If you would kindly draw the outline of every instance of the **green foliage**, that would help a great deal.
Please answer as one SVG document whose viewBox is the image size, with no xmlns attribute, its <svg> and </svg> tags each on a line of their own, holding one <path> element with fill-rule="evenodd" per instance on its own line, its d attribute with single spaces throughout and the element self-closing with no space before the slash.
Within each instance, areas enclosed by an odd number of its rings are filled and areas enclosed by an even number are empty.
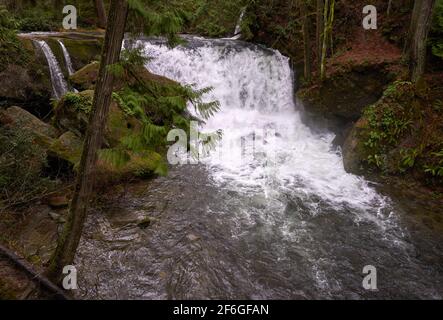
<svg viewBox="0 0 443 320">
<path fill-rule="evenodd" d="M 59 29 L 61 25 L 61 19 L 57 19 L 54 15 L 50 10 L 38 9 L 33 8 L 20 13 L 20 17 L 18 19 L 19 23 L 19 29 L 24 32 L 43 31 L 55 31 Z"/>
<path fill-rule="evenodd" d="M 425 172 L 435 177 L 443 177 L 443 148 L 441 151 L 433 153 L 431 154 L 434 156 L 434 160 L 432 164 L 425 165 Z"/>
<path fill-rule="evenodd" d="M 17 64 L 21 65 L 27 62 L 29 58 L 28 54 L 24 48 L 22 44 L 18 38 L 15 30 L 19 24 L 11 17 L 11 15 L 4 6 L 0 6 L 0 71 L 2 71 L 6 68 L 8 64 Z"/>
<path fill-rule="evenodd" d="M 53 190 L 55 186 L 53 182 L 42 176 L 42 171 L 46 163 L 46 152 L 34 142 L 35 137 L 30 133 L 26 131 L 12 130 L 0 127 L 0 210 L 3 206 L 19 204 L 20 202 L 27 201 L 31 199 Z"/>
<path fill-rule="evenodd" d="M 432 27 L 431 34 L 429 42 L 432 48 L 432 53 L 436 56 L 443 59 L 443 0 L 437 0 L 435 5 L 434 14 L 435 18 Z"/>
<path fill-rule="evenodd" d="M 402 172 L 406 171 L 411 168 L 413 168 L 416 162 L 417 157 L 421 154 L 421 150 L 419 150 L 415 148 L 410 148 L 412 149 L 405 149 L 401 150 L 402 160 L 401 159 L 400 169 Z"/>
<path fill-rule="evenodd" d="M 128 1 L 131 17 L 129 18 L 127 23 L 131 31 L 135 33 L 143 33 L 148 36 L 166 36 L 169 40 L 171 44 L 176 44 L 181 42 L 177 35 L 182 30 L 183 20 L 183 15 L 178 10 L 171 6 L 168 11 L 159 12 L 155 6 L 150 6 L 148 2 L 157 2 L 155 1 L 129 0 Z"/>
<path fill-rule="evenodd" d="M 0 6 L 0 28 L 3 29 L 13 29 L 11 30 L 17 29 L 19 24 L 18 23 L 12 16 L 5 6 L 1 5 Z"/>
<path fill-rule="evenodd" d="M 416 116 L 413 109 L 407 104 L 400 100 L 407 96 L 413 96 L 412 85 L 410 82 L 405 82 L 397 81 L 392 84 L 385 90 L 383 100 L 376 105 L 372 105 L 366 108 L 364 115 L 368 122 L 369 130 L 364 145 L 369 154 L 367 159 L 368 165 L 374 165 L 381 169 L 385 167 L 386 154 L 391 148 L 396 147 L 401 137 L 411 130 L 413 121 Z M 414 166 L 416 157 L 420 154 L 416 149 L 403 150 L 402 154 L 402 158 L 398 166 L 400 171 L 405 171 Z"/>
<path fill-rule="evenodd" d="M 131 159 L 131 155 L 140 155 L 148 150 L 160 151 L 166 147 L 166 135 L 172 128 L 190 129 L 190 121 L 185 115 L 188 104 L 193 106 L 197 114 L 206 120 L 219 110 L 219 101 L 205 102 L 203 97 L 210 92 L 211 88 L 196 90 L 191 86 L 184 86 L 172 81 L 157 81 L 146 76 L 146 73 L 140 73 L 149 58 L 143 57 L 141 49 L 123 50 L 121 61 L 111 67 L 112 71 L 127 84 L 118 91 L 113 93 L 113 98 L 118 104 L 122 111 L 129 117 L 135 117 L 141 124 L 141 129 L 128 135 L 121 137 L 119 146 L 101 153 L 102 159 L 117 166 L 123 166 Z M 160 161 L 156 169 L 160 173 L 165 173 L 164 161 Z"/>
<path fill-rule="evenodd" d="M 67 107 L 71 107 L 80 112 L 84 112 L 85 114 L 89 114 L 91 110 L 92 106 L 92 101 L 89 97 L 81 95 L 76 93 L 70 92 L 68 92 L 64 97 L 64 102 Z"/>
</svg>

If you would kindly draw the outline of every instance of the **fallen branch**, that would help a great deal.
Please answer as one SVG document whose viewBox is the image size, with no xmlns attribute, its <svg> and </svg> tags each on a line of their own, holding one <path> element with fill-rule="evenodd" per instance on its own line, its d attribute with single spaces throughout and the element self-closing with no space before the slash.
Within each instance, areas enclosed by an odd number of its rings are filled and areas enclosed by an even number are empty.
<svg viewBox="0 0 443 320">
<path fill-rule="evenodd" d="M 54 295 L 55 299 L 60 300 L 69 300 L 73 299 L 69 296 L 61 289 L 44 276 L 36 272 L 30 263 L 25 260 L 25 259 L 18 256 L 12 251 L 5 247 L 0 244 L 0 255 L 5 257 L 15 264 L 18 267 L 24 271 L 29 275 L 31 279 L 39 284 L 48 291 Z"/>
</svg>

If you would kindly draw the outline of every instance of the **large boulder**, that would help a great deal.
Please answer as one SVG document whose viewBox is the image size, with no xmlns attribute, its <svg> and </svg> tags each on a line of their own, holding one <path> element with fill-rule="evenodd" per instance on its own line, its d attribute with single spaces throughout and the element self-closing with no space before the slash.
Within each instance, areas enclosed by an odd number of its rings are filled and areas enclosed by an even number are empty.
<svg viewBox="0 0 443 320">
<path fill-rule="evenodd" d="M 94 89 L 97 79 L 99 71 L 100 64 L 96 60 L 76 72 L 70 77 L 70 81 L 72 85 L 76 88 L 80 90 L 89 90 Z M 124 77 L 115 81 L 114 89 L 117 90 L 127 84 L 132 85 L 136 81 L 140 81 L 153 82 L 162 85 L 178 85 L 178 83 L 168 78 L 158 75 L 152 73 L 145 68 L 141 68 L 136 71 L 135 77 Z"/>
<path fill-rule="evenodd" d="M 5 110 L 0 110 L 0 124 L 19 130 L 27 129 L 29 131 L 40 137 L 57 138 L 58 132 L 55 128 L 48 124 L 42 121 L 38 118 L 27 111 L 21 108 L 16 106 L 12 106 Z"/>
<path fill-rule="evenodd" d="M 383 67 L 383 65 L 372 65 L 355 67 L 351 71 L 336 73 L 329 77 L 322 83 L 301 90 L 296 94 L 305 107 L 307 111 L 322 115 L 328 118 L 337 118 L 349 121 L 356 121 L 362 114 L 362 112 L 365 107 L 374 103 L 381 97 L 386 86 L 389 82 L 389 73 Z"/>
<path fill-rule="evenodd" d="M 70 81 L 73 86 L 79 90 L 86 90 L 93 89 L 95 85 L 98 76 L 99 66 L 99 62 L 95 61 L 95 62 L 89 64 L 82 68 L 76 72 L 70 77 Z"/>
<path fill-rule="evenodd" d="M 368 156 L 368 153 L 364 145 L 365 140 L 364 140 L 368 133 L 368 123 L 367 118 L 363 117 L 356 122 L 351 131 L 345 140 L 342 149 L 344 167 L 347 172 L 357 174 L 362 174 L 364 171 L 364 167 L 363 165 Z"/>
<path fill-rule="evenodd" d="M 55 114 L 54 121 L 55 125 L 63 131 L 70 131 L 74 133 L 79 137 L 85 135 L 89 119 L 89 113 L 92 105 L 94 90 L 87 90 L 79 93 L 69 93 L 61 99 L 55 109 Z M 109 147 L 114 147 L 119 144 L 121 139 L 126 136 L 140 131 L 142 126 L 139 120 L 132 116 L 125 114 L 115 101 L 111 102 L 107 124 L 105 130 L 105 137 L 104 146 Z"/>
<path fill-rule="evenodd" d="M 66 161 L 74 167 L 79 164 L 83 148 L 83 143 L 81 139 L 71 131 L 67 131 L 49 145 L 48 152 L 52 157 Z"/>
</svg>

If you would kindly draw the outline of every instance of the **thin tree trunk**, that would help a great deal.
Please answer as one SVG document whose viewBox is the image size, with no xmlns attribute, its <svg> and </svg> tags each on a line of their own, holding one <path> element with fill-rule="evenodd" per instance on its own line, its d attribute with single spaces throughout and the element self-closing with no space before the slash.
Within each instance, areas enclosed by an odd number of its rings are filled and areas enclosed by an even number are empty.
<svg viewBox="0 0 443 320">
<path fill-rule="evenodd" d="M 311 66 L 311 49 L 309 21 L 308 12 L 307 7 L 304 0 L 299 0 L 300 7 L 300 11 L 302 18 L 302 26 L 304 46 L 304 75 L 305 81 L 309 83 L 311 80 L 312 67 Z"/>
<path fill-rule="evenodd" d="M 332 0 L 330 6 L 328 22 L 328 29 L 330 40 L 330 52 L 332 56 L 334 53 L 334 52 L 333 31 L 333 24 L 335 16 L 335 0 Z"/>
<path fill-rule="evenodd" d="M 106 12 L 103 0 L 94 0 L 95 4 L 96 11 L 98 20 L 98 27 L 102 28 L 106 28 L 107 23 L 107 19 Z"/>
<path fill-rule="evenodd" d="M 328 20 L 328 16 L 329 0 L 325 0 L 324 9 L 323 19 L 324 23 L 323 33 L 322 40 L 322 50 L 321 54 L 320 73 L 320 77 L 321 81 L 323 81 L 325 77 L 325 67 L 327 48 L 327 40 Z"/>
<path fill-rule="evenodd" d="M 326 0 L 324 10 L 324 28 L 323 39 L 322 54 L 320 78 L 322 82 L 327 74 L 325 69 L 328 41 L 330 42 L 331 53 L 333 53 L 333 40 L 332 29 L 334 20 L 335 4 L 335 0 Z"/>
<path fill-rule="evenodd" d="M 387 17 L 391 16 L 390 15 L 390 14 L 392 7 L 392 0 L 389 0 L 387 10 Z"/>
<path fill-rule="evenodd" d="M 101 59 L 100 69 L 87 131 L 74 195 L 70 208 L 67 221 L 48 270 L 48 275 L 55 283 L 60 283 L 62 276 L 62 271 L 64 266 L 72 264 L 81 236 L 93 187 L 96 168 L 97 154 L 103 140 L 103 132 L 108 115 L 113 87 L 114 77 L 107 67 L 119 61 L 124 34 L 128 10 L 128 5 L 127 0 L 112 0 L 109 15 L 109 22 L 107 27 Z"/>
<path fill-rule="evenodd" d="M 411 17 L 411 21 L 408 34 L 405 41 L 404 48 L 403 52 L 406 57 L 409 57 L 411 53 L 411 48 L 415 32 L 417 27 L 417 23 L 420 11 L 421 5 L 422 7 L 423 0 L 415 0 L 413 8 Z"/>
<path fill-rule="evenodd" d="M 322 52 L 322 35 L 324 27 L 324 15 L 324 0 L 317 0 L 316 17 L 316 52 L 318 71 L 320 73 L 321 60 Z"/>
<path fill-rule="evenodd" d="M 427 43 L 428 34 L 431 26 L 433 14 L 433 9 L 435 4 L 435 0 L 421 0 L 416 2 L 417 8 L 413 8 L 417 10 L 416 16 L 413 16 L 414 20 L 410 23 L 414 23 L 415 27 L 411 37 L 410 48 L 409 63 L 411 79 L 414 83 L 418 82 L 423 75 L 425 71 Z"/>
</svg>

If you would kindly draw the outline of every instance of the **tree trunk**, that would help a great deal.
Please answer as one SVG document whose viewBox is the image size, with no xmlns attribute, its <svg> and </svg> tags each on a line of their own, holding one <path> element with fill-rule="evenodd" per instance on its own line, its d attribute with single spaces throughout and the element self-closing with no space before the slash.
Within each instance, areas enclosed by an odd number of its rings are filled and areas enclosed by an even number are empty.
<svg viewBox="0 0 443 320">
<path fill-rule="evenodd" d="M 409 51 L 409 64 L 411 79 L 414 83 L 418 82 L 425 72 L 427 41 L 429 30 L 431 26 L 433 14 L 433 9 L 435 4 L 435 0 L 415 0 L 414 10 L 411 23 L 409 48 L 406 49 Z"/>
<path fill-rule="evenodd" d="M 405 41 L 404 46 L 403 52 L 405 56 L 409 58 L 409 57 L 411 53 L 411 46 L 413 39 L 417 26 L 417 22 L 420 10 L 423 0 L 415 0 L 411 16 L 411 20 L 409 28 L 408 34 Z"/>
<path fill-rule="evenodd" d="M 392 0 L 389 0 L 387 10 L 387 17 L 391 16 L 390 15 L 390 14 L 392 7 Z"/>
<path fill-rule="evenodd" d="M 300 0 L 299 2 L 302 21 L 302 26 L 304 46 L 304 75 L 305 81 L 309 83 L 311 80 L 312 67 L 311 66 L 311 45 L 310 34 L 309 21 L 308 12 L 305 0 Z"/>
<path fill-rule="evenodd" d="M 49 268 L 48 275 L 55 283 L 60 283 L 62 276 L 62 271 L 64 266 L 72 264 L 81 236 L 91 194 L 93 190 L 94 179 L 96 168 L 97 154 L 103 140 L 103 132 L 108 115 L 113 87 L 114 77 L 107 67 L 119 61 L 124 34 L 128 10 L 128 5 L 127 0 L 112 0 L 109 15 L 109 21 L 106 32 L 101 59 L 98 80 L 97 82 L 87 131 L 74 194 L 65 226 Z"/>
<path fill-rule="evenodd" d="M 331 53 L 333 53 L 333 41 L 332 28 L 334 19 L 335 5 L 335 0 L 325 0 L 324 13 L 324 26 L 322 46 L 322 51 L 320 71 L 320 80 L 323 81 L 326 75 L 325 65 L 327 52 L 328 39 L 330 43 Z"/>
<path fill-rule="evenodd" d="M 324 22 L 323 26 L 322 47 L 321 54 L 320 73 L 320 77 L 321 81 L 323 81 L 325 77 L 325 67 L 327 48 L 327 40 L 328 20 L 328 16 L 329 0 L 325 0 L 323 18 L 323 22 Z"/>
<path fill-rule="evenodd" d="M 107 23 L 107 19 L 106 12 L 103 0 L 94 0 L 95 4 L 96 11 L 98 20 L 98 27 L 102 28 L 106 28 Z"/>
<path fill-rule="evenodd" d="M 324 0 L 317 0 L 316 17 L 316 55 L 317 59 L 318 71 L 320 73 L 321 60 L 322 52 L 322 37 L 324 26 Z"/>
</svg>

